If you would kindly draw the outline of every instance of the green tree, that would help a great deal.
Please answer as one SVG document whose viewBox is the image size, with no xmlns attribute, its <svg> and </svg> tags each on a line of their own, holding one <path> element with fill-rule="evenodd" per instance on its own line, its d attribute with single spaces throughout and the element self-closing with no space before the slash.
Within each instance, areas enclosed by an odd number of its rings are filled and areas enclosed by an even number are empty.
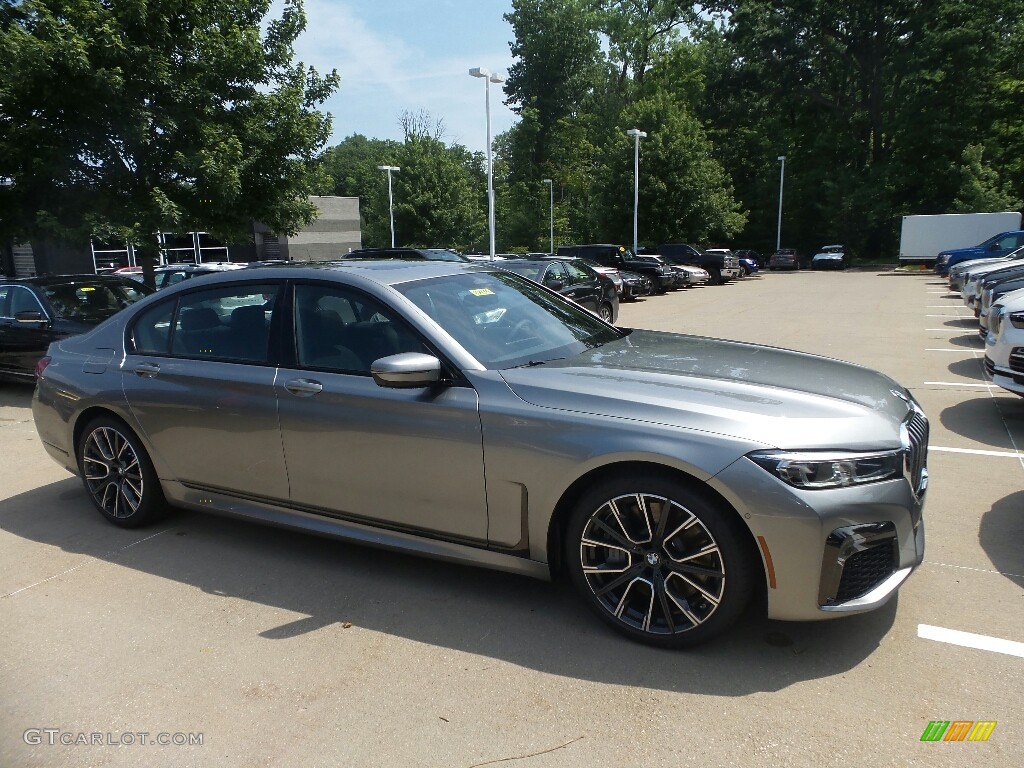
<svg viewBox="0 0 1024 768">
<path fill-rule="evenodd" d="M 390 225 L 386 176 L 379 165 L 399 166 L 400 170 L 392 175 L 396 245 L 410 247 L 451 247 L 459 250 L 487 247 L 486 181 L 482 156 L 458 144 L 447 145 L 443 140 L 444 125 L 426 113 L 404 113 L 400 120 L 404 135 L 403 142 L 377 140 L 354 134 L 324 153 L 323 168 L 330 181 L 325 189 L 334 194 L 360 197 L 363 244 L 369 247 L 390 246 Z"/>
<path fill-rule="evenodd" d="M 119 236 L 139 244 L 149 281 L 156 250 L 154 232 L 202 229 L 228 241 L 248 237 L 252 220 L 262 221 L 277 232 L 291 234 L 315 217 L 315 208 L 308 199 L 315 177 L 311 169 L 330 132 L 330 117 L 316 110 L 338 85 L 336 72 L 324 77 L 294 61 L 293 42 L 306 26 L 301 0 L 285 0 L 281 17 L 265 21 L 271 0 L 121 0 L 112 3 L 99 0 L 0 0 L 0 46 L 6 54 L 0 73 L 0 180 L 0 220 L 4 236 L 51 238 L 79 243 L 90 235 Z"/>
<path fill-rule="evenodd" d="M 969 145 L 963 152 L 963 161 L 958 173 L 961 178 L 960 189 L 953 203 L 954 212 L 994 212 L 1020 210 L 1023 202 L 1011 194 L 1007 189 L 1005 184 L 1000 183 L 998 173 L 990 166 L 983 161 L 984 147 L 980 145 Z"/>
<path fill-rule="evenodd" d="M 624 111 L 616 139 L 609 144 L 601 207 L 608 219 L 607 230 L 614 240 L 627 243 L 632 241 L 633 165 L 633 139 L 625 135 L 625 128 L 638 127 L 649 135 L 640 142 L 640 192 L 638 212 L 638 227 L 641 239 L 653 243 L 676 241 L 708 242 L 729 239 L 746 224 L 746 215 L 734 198 L 731 182 L 719 163 L 712 157 L 710 144 L 699 123 L 678 101 L 663 92 L 636 102 Z"/>
</svg>

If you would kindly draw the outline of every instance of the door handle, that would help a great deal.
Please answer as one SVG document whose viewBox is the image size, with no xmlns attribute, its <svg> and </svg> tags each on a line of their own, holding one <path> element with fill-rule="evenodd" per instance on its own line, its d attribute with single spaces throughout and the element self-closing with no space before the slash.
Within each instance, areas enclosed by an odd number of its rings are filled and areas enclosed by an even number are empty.
<svg viewBox="0 0 1024 768">
<path fill-rule="evenodd" d="M 323 386 L 320 382 L 310 379 L 293 379 L 286 382 L 284 386 L 291 394 L 298 396 L 310 396 L 319 393 L 323 390 Z"/>
<path fill-rule="evenodd" d="M 153 378 L 160 372 L 160 366 L 155 363 L 141 363 L 135 366 L 134 371 L 138 377 Z"/>
</svg>

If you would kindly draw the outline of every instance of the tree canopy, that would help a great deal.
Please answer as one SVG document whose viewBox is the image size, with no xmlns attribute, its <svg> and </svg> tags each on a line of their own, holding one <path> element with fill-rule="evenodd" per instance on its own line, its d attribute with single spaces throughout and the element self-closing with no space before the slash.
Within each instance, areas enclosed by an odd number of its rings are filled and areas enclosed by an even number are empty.
<svg viewBox="0 0 1024 768">
<path fill-rule="evenodd" d="M 1024 127 L 1024 0 L 890 0 L 846 5 L 823 0 L 512 0 L 508 19 L 514 35 L 504 98 L 521 119 L 494 142 L 498 250 L 547 249 L 550 191 L 543 179 L 552 179 L 556 243 L 631 240 L 634 147 L 625 130 L 641 129 L 639 239 L 650 244 L 679 240 L 770 249 L 775 245 L 781 155 L 786 157 L 782 240 L 806 253 L 826 242 L 842 242 L 861 258 L 893 257 L 902 215 L 1016 208 L 1024 197 Z M 237 0 L 1 1 L 0 38 L 8 55 L 0 78 L 0 227 L 3 235 L 113 233 L 138 240 L 159 229 L 203 228 L 227 240 L 258 219 L 280 232 L 292 232 L 314 214 L 305 197 L 309 190 L 361 197 L 363 241 L 370 246 L 390 243 L 386 176 L 377 166 L 393 164 L 396 237 L 401 244 L 484 250 L 487 237 L 486 167 L 482 156 L 445 140 L 442 121 L 425 114 L 402 116 L 402 141 L 351 136 L 318 159 L 329 132 L 329 118 L 315 110 L 338 84 L 336 74 L 322 76 L 293 62 L 293 43 L 305 24 L 300 0 L 285 1 L 282 17 L 265 22 L 270 0 L 244 4 Z"/>
<path fill-rule="evenodd" d="M 38 237 L 78 241 L 93 235 L 121 237 L 154 254 L 156 231 L 206 230 L 227 241 L 246 238 L 255 219 L 289 235 L 314 218 L 316 210 L 308 200 L 312 182 L 311 165 L 330 136 L 330 118 L 316 109 L 338 85 L 336 72 L 324 76 L 294 61 L 293 42 L 306 26 L 301 0 L 286 0 L 280 18 L 266 20 L 271 0 L 75 0 L 0 0 L 0 48 L 6 52 L 0 74 L 0 180 L 0 226 L 5 237 Z"/>
</svg>

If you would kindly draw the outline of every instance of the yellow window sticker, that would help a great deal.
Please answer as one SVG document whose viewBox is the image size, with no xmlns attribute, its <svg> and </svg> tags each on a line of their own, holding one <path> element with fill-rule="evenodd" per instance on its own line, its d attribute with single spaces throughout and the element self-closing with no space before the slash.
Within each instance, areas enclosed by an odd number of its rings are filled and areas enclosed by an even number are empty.
<svg viewBox="0 0 1024 768">
<path fill-rule="evenodd" d="M 470 293 L 476 296 L 481 296 L 494 295 L 494 291 L 488 288 L 480 288 L 476 289 L 470 289 Z"/>
<path fill-rule="evenodd" d="M 91 286 L 81 286 L 80 285 L 79 290 L 83 292 L 91 292 L 96 290 L 95 287 Z"/>
</svg>

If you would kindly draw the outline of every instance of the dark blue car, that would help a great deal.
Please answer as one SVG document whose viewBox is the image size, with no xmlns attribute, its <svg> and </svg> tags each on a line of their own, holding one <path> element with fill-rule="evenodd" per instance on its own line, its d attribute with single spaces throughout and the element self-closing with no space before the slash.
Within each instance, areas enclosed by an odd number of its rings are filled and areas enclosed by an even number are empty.
<svg viewBox="0 0 1024 768">
<path fill-rule="evenodd" d="M 973 247 L 945 250 L 939 253 L 936 260 L 935 273 L 941 276 L 948 276 L 949 268 L 960 262 L 983 258 L 995 258 L 1003 256 L 1015 249 L 1024 245 L 1024 230 L 1017 230 L 1000 233 Z"/>
</svg>

